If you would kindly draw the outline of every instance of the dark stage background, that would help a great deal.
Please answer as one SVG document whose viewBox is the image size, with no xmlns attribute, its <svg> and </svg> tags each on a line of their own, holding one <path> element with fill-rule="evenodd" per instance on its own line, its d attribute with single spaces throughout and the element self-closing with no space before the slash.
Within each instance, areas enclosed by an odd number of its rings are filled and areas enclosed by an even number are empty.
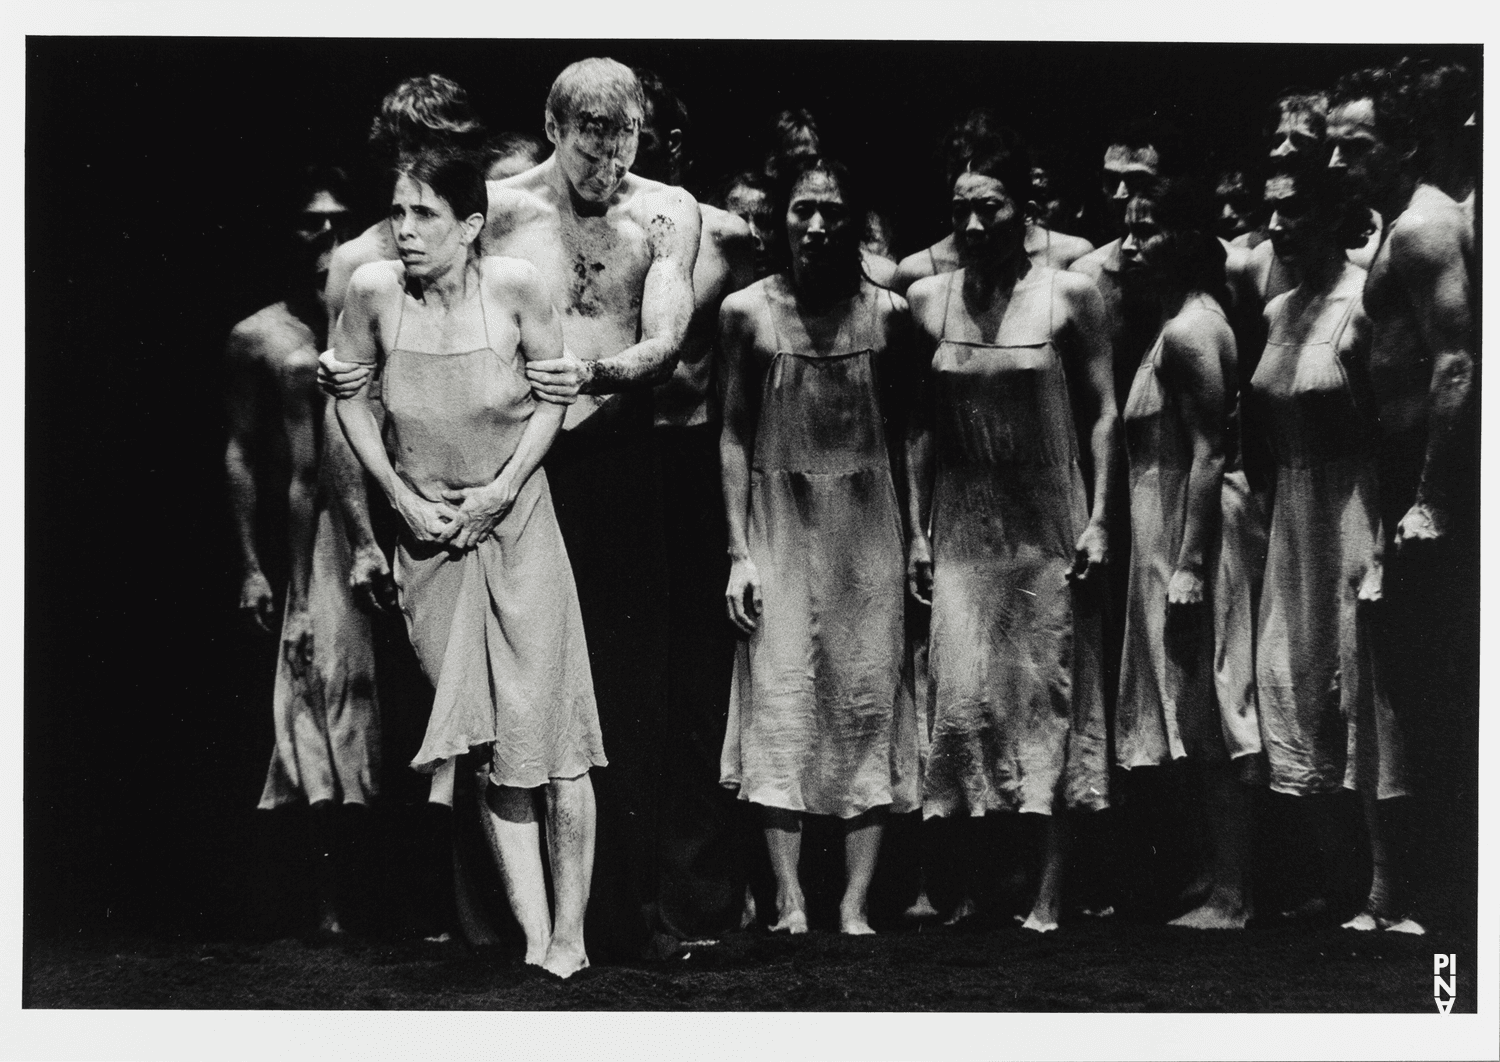
<svg viewBox="0 0 1500 1062">
<path fill-rule="evenodd" d="M 271 747 L 270 690 L 275 643 L 238 632 L 222 460 L 221 349 L 233 323 L 278 297 L 272 206 L 291 169 L 316 158 L 359 166 L 369 121 L 382 95 L 403 77 L 439 71 L 465 86 L 490 129 L 540 130 L 550 80 L 569 61 L 597 53 L 652 67 L 683 96 L 692 117 L 693 191 L 760 160 L 764 123 L 782 106 L 806 106 L 818 116 L 829 146 L 868 176 L 904 255 L 942 235 L 947 210 L 936 148 L 947 123 L 970 106 L 989 102 L 1031 138 L 1071 152 L 1091 190 L 1107 129 L 1120 118 L 1155 113 L 1180 123 L 1208 151 L 1257 155 L 1266 106 L 1288 84 L 1328 85 L 1339 73 L 1409 51 L 1394 47 L 1081 44 L 302 40 L 30 38 L 27 74 L 27 563 L 25 711 L 25 912 L 28 937 L 115 925 L 227 934 L 246 924 L 282 850 L 266 840 L 265 813 L 254 812 Z M 422 787 L 403 777 L 408 747 L 387 748 L 391 815 L 420 824 Z M 429 858 L 411 844 L 389 857 L 401 872 Z M 420 717 L 394 721 L 387 738 L 420 731 Z M 1478 48 L 1422 50 L 1460 53 L 1478 67 Z"/>
</svg>

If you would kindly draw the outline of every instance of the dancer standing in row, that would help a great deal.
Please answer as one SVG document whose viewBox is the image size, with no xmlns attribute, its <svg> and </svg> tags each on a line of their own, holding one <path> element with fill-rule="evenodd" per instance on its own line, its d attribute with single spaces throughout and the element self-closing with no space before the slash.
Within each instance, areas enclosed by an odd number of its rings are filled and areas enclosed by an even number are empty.
<svg viewBox="0 0 1500 1062">
<path fill-rule="evenodd" d="M 738 653 L 721 780 L 764 809 L 766 838 L 777 883 L 777 930 L 805 933 L 809 925 L 798 873 L 802 814 L 834 815 L 844 821 L 847 881 L 839 912 L 842 933 L 869 934 L 867 899 L 887 811 L 910 812 L 918 798 L 916 718 L 901 681 L 904 646 L 902 521 L 892 474 L 892 447 L 901 445 L 903 373 L 910 360 L 910 325 L 904 301 L 872 283 L 862 274 L 859 241 L 864 209 L 845 168 L 821 158 L 783 179 L 776 202 L 790 268 L 727 298 L 720 316 L 726 387 L 722 464 L 732 563 L 726 595 L 730 617 L 748 637 Z"/>
<path fill-rule="evenodd" d="M 953 184 L 953 233 L 965 267 L 914 283 L 910 292 L 920 358 L 930 360 L 909 439 L 909 581 L 914 595 L 932 606 L 930 667 L 935 717 L 923 791 L 923 816 L 980 816 L 999 810 L 1048 816 L 1045 864 L 1026 928 L 1044 932 L 1057 928 L 1065 834 L 1060 815 L 1068 808 L 1099 809 L 1109 802 L 1097 584 L 1109 555 L 1105 520 L 1113 487 L 1116 417 L 1104 312 L 1096 288 L 1083 277 L 1032 265 L 1026 254 L 1024 208 L 1031 198 L 1029 165 L 1021 154 L 1000 143 L 976 155 Z M 1079 411 L 1096 469 L 1092 513 L 1088 508 L 1070 392 L 1087 404 Z"/>
</svg>

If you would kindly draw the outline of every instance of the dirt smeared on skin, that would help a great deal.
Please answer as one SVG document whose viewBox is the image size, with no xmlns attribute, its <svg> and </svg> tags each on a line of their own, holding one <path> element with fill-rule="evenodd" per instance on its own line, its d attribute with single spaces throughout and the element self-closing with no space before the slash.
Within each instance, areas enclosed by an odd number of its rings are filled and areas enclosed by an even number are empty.
<svg viewBox="0 0 1500 1062">
<path fill-rule="evenodd" d="M 584 317 L 596 317 L 604 313 L 604 307 L 598 291 L 598 283 L 606 267 L 604 263 L 599 261 L 591 261 L 583 253 L 576 254 L 572 266 L 574 280 L 570 294 L 569 309 Z"/>
<path fill-rule="evenodd" d="M 661 255 L 676 232 L 676 224 L 672 218 L 662 213 L 652 215 L 647 225 L 647 232 L 649 244 L 653 255 Z"/>
</svg>

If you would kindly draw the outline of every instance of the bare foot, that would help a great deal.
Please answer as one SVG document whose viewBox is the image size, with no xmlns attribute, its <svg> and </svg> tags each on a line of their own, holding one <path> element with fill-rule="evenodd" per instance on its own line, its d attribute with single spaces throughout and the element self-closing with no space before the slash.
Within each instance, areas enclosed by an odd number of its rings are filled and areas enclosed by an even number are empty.
<svg viewBox="0 0 1500 1062">
<path fill-rule="evenodd" d="M 954 926 L 976 914 L 977 909 L 971 897 L 965 896 L 944 924 L 948 926 Z"/>
<path fill-rule="evenodd" d="M 1168 923 L 1173 926 L 1205 930 L 1239 930 L 1244 928 L 1249 919 L 1251 912 L 1243 902 L 1235 898 L 1222 895 L 1216 889 L 1202 905 Z"/>
<path fill-rule="evenodd" d="M 543 970 L 561 979 L 566 979 L 590 965 L 582 944 L 564 945 L 554 940 L 548 947 L 544 959 L 540 964 Z"/>
<path fill-rule="evenodd" d="M 845 935 L 861 936 L 866 935 L 874 935 L 875 931 L 868 925 L 867 916 L 863 910 L 845 908 L 841 906 L 840 913 L 840 932 Z"/>
<path fill-rule="evenodd" d="M 1055 917 L 1044 914 L 1040 915 L 1037 910 L 1033 910 L 1021 924 L 1022 929 L 1040 933 L 1056 931 L 1059 927 Z"/>
<path fill-rule="evenodd" d="M 748 885 L 745 890 L 744 902 L 741 915 L 739 928 L 743 930 L 749 928 L 755 924 L 758 914 L 756 902 L 751 890 Z"/>
<path fill-rule="evenodd" d="M 452 938 L 448 932 L 444 931 L 437 934 L 424 937 L 423 939 L 425 943 L 436 944 L 446 944 L 450 942 Z"/>
<path fill-rule="evenodd" d="M 544 942 L 535 948 L 528 946 L 523 960 L 526 965 L 539 966 L 544 966 L 548 951 L 548 943 Z"/>
<path fill-rule="evenodd" d="M 915 900 L 903 913 L 903 918 L 915 921 L 929 920 L 937 917 L 938 913 L 931 903 L 929 898 L 924 889 Z"/>
<path fill-rule="evenodd" d="M 1343 929 L 1365 932 L 1376 930 L 1379 926 L 1375 916 L 1367 911 L 1362 911 L 1348 921 L 1342 924 Z"/>
<path fill-rule="evenodd" d="M 1183 889 L 1178 898 L 1178 903 L 1184 906 L 1198 907 L 1205 904 L 1214 886 L 1213 879 L 1204 872 Z"/>
<path fill-rule="evenodd" d="M 1420 923 L 1409 917 L 1405 917 L 1398 920 L 1389 921 L 1381 920 L 1381 928 L 1387 931 L 1421 936 L 1426 934 L 1426 930 Z"/>
<path fill-rule="evenodd" d="M 1091 907 L 1085 907 L 1080 909 L 1080 913 L 1087 917 L 1099 919 L 1111 918 L 1116 914 L 1115 909 L 1112 904 L 1095 908 Z"/>
<path fill-rule="evenodd" d="M 769 927 L 769 931 L 773 933 L 785 932 L 791 935 L 799 935 L 808 933 L 808 925 L 805 912 L 800 909 L 793 909 L 781 915 L 778 921 Z"/>
</svg>

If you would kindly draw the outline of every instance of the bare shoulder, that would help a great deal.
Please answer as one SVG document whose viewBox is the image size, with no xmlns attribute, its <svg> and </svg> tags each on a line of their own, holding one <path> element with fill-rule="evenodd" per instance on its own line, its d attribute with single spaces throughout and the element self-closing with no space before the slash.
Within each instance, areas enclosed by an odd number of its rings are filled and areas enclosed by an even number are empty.
<svg viewBox="0 0 1500 1062">
<path fill-rule="evenodd" d="M 907 290 L 905 298 L 914 321 L 935 335 L 941 330 L 940 316 L 947 300 L 951 286 L 959 275 L 958 273 L 928 275 L 916 280 Z"/>
<path fill-rule="evenodd" d="M 1119 241 L 1112 241 L 1083 255 L 1071 264 L 1069 271 L 1082 274 L 1091 278 L 1097 279 L 1116 252 Z"/>
<path fill-rule="evenodd" d="M 274 367 L 314 343 L 315 337 L 311 328 L 289 311 L 284 303 L 275 303 L 261 309 L 236 324 L 231 331 L 225 347 L 226 357 L 240 365 Z"/>
<path fill-rule="evenodd" d="M 905 293 L 918 281 L 934 275 L 935 270 L 930 250 L 919 251 L 900 260 L 891 279 L 890 287 L 895 291 Z"/>
<path fill-rule="evenodd" d="M 1467 221 L 1459 204 L 1441 191 L 1423 184 L 1414 195 L 1408 208 L 1392 224 L 1389 240 L 1392 258 L 1398 263 L 1441 264 L 1450 259 L 1459 260 L 1467 227 Z"/>
<path fill-rule="evenodd" d="M 390 239 L 389 225 L 383 220 L 372 225 L 353 239 L 342 244 L 334 250 L 329 272 L 340 271 L 345 275 L 351 275 L 362 266 L 368 263 L 395 259 L 396 251 Z"/>
<path fill-rule="evenodd" d="M 1100 298 L 1094 276 L 1073 269 L 1059 270 L 1046 267 L 1034 267 L 1036 271 L 1036 283 L 1051 282 L 1053 289 L 1065 302 L 1073 303 Z"/>
<path fill-rule="evenodd" d="M 721 305 L 720 314 L 721 324 L 725 325 L 734 324 L 741 327 L 764 311 L 768 299 L 767 286 L 773 278 L 768 277 L 757 281 L 747 287 L 726 295 Z"/>
<path fill-rule="evenodd" d="M 1095 251 L 1094 245 L 1084 238 L 1054 231 L 1048 230 L 1050 234 L 1051 256 L 1058 264 L 1057 268 L 1064 268 Z"/>
<path fill-rule="evenodd" d="M 876 254 L 861 251 L 862 263 L 866 275 L 870 281 L 883 288 L 893 288 L 894 280 L 898 265 L 890 259 Z"/>
<path fill-rule="evenodd" d="M 502 297 L 519 297 L 529 299 L 538 294 L 544 294 L 546 289 L 540 272 L 532 263 L 524 259 L 509 256 L 489 255 L 481 259 L 481 273 L 486 289 L 490 294 Z"/>
<path fill-rule="evenodd" d="M 1220 343 L 1232 334 L 1223 315 L 1203 305 L 1188 305 L 1163 327 L 1164 350 L 1184 355 L 1194 354 L 1201 355 L 1217 351 Z"/>
<path fill-rule="evenodd" d="M 873 283 L 869 286 L 868 295 L 874 301 L 875 311 L 883 325 L 888 326 L 893 320 L 909 318 L 910 308 L 907 299 L 885 285 Z"/>
<path fill-rule="evenodd" d="M 698 206 L 700 213 L 704 241 L 722 245 L 749 241 L 751 236 L 748 224 L 737 215 L 706 203 L 699 202 Z"/>
<path fill-rule="evenodd" d="M 362 264 L 354 272 L 350 280 L 349 291 L 353 294 L 368 299 L 399 292 L 402 286 L 403 268 L 399 261 L 379 260 Z"/>
<path fill-rule="evenodd" d="M 679 224 L 690 218 L 695 222 L 702 223 L 698 202 L 686 189 L 631 174 L 626 179 L 629 184 L 629 195 L 628 202 L 633 213 L 649 228 L 651 222 L 660 217 L 668 218 Z"/>
</svg>

